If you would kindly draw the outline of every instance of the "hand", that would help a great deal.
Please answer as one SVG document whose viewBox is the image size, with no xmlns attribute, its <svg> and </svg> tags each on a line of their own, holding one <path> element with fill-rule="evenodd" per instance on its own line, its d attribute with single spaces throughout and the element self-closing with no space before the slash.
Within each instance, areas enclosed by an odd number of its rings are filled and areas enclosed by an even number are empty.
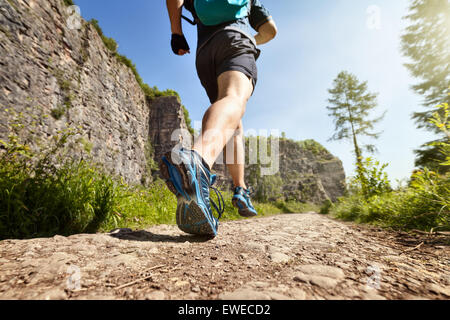
<svg viewBox="0 0 450 320">
<path fill-rule="evenodd" d="M 182 56 L 188 53 L 190 53 L 190 49 L 188 44 L 183 34 L 172 34 L 171 44 L 172 50 L 174 54 Z"/>
</svg>

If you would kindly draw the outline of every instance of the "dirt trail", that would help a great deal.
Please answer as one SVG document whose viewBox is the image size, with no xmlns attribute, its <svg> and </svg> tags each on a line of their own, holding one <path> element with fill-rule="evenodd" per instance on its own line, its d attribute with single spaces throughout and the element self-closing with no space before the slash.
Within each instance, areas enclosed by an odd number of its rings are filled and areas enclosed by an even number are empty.
<svg viewBox="0 0 450 320">
<path fill-rule="evenodd" d="M 185 235 L 175 226 L 159 226 L 143 231 L 122 230 L 113 234 L 79 235 L 28 240 L 8 240 L 0 242 L 0 299 L 249 299 L 450 299 L 450 252 L 449 239 L 444 237 L 413 236 L 339 222 L 318 214 L 309 213 L 274 216 L 266 218 L 221 223 L 219 236 L 212 240 Z"/>
</svg>

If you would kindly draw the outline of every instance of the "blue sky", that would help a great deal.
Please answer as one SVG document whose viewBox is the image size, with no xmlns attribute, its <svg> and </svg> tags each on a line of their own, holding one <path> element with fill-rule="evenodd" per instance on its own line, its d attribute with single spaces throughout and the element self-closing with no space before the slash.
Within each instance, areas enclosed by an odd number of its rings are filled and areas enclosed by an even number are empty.
<svg viewBox="0 0 450 320">
<path fill-rule="evenodd" d="M 408 178 L 414 167 L 414 149 L 433 138 L 429 133 L 417 129 L 410 116 L 413 112 L 421 110 L 421 97 L 410 91 L 410 86 L 416 82 L 403 65 L 406 61 L 400 52 L 400 37 L 405 25 L 401 18 L 407 13 L 409 0 L 323 0 L 319 1 L 307 0 L 262 0 L 263 4 L 268 8 L 277 23 L 279 34 L 274 41 L 261 47 L 262 55 L 258 62 L 259 78 L 255 93 L 249 103 L 244 120 L 245 129 L 276 129 L 286 132 L 287 137 L 298 140 L 315 139 L 343 161 L 347 176 L 352 175 L 354 170 L 354 158 L 351 144 L 344 142 L 328 142 L 334 131 L 334 125 L 326 110 L 329 89 L 338 73 L 345 70 L 355 74 L 360 80 L 368 81 L 370 91 L 379 93 L 379 113 L 388 110 L 385 119 L 377 128 L 384 132 L 379 140 L 374 141 L 380 152 L 374 156 L 383 163 L 389 163 L 387 170 L 391 181 Z M 184 30 L 192 51 L 189 56 L 177 57 L 170 50 L 170 26 L 164 0 L 76 0 L 85 19 L 97 18 L 105 34 L 118 42 L 120 52 L 132 59 L 145 82 L 160 89 L 174 89 L 179 93 L 193 120 L 199 122 L 210 103 L 196 75 L 195 65 L 196 29 L 185 22 Z M 380 28 L 370 28 L 368 24 L 373 16 L 370 10 L 375 6 L 379 9 Z"/>
</svg>

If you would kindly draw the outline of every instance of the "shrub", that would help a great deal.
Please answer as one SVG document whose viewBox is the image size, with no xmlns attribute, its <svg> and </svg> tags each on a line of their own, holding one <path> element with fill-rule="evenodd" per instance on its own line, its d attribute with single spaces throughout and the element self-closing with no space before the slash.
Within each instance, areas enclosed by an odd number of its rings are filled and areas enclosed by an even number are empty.
<svg viewBox="0 0 450 320">
<path fill-rule="evenodd" d="M 67 6 L 71 6 L 76 4 L 72 1 L 74 0 L 64 0 L 64 4 Z"/>
<path fill-rule="evenodd" d="M 102 36 L 103 43 L 105 44 L 106 48 L 110 50 L 112 53 L 116 53 L 118 48 L 118 44 L 117 43 L 113 38 L 109 38 L 105 36 Z"/>
<path fill-rule="evenodd" d="M 328 215 L 330 212 L 331 207 L 332 209 L 333 204 L 330 200 L 326 200 L 322 205 L 320 209 L 320 214 Z"/>
<path fill-rule="evenodd" d="M 175 212 L 176 200 L 166 188 L 162 188 L 160 181 L 146 189 L 139 186 L 129 186 L 120 179 L 105 173 L 100 165 L 96 165 L 83 151 L 89 143 L 84 138 L 78 138 L 79 134 L 78 130 L 70 128 L 60 132 L 49 141 L 42 141 L 34 136 L 27 136 L 24 130 L 23 115 L 7 110 L 11 115 L 9 128 L 11 132 L 6 142 L 0 139 L 0 239 L 13 238 L 24 238 L 50 236 L 57 234 L 68 235 L 76 233 L 106 231 L 110 228 L 134 225 L 148 225 L 160 223 L 170 223 L 174 220 L 170 212 Z M 71 154 L 77 154 L 89 160 L 77 160 L 67 155 L 71 147 Z M 34 128 L 27 128 L 32 132 Z"/>
<path fill-rule="evenodd" d="M 99 24 L 98 20 L 95 19 L 91 19 L 89 22 L 96 30 L 100 37 L 104 36 L 103 31 Z"/>
<path fill-rule="evenodd" d="M 390 184 L 387 174 L 384 170 L 389 165 L 385 164 L 381 165 L 379 162 L 370 157 L 363 160 L 361 157 L 361 161 L 357 163 L 356 177 L 351 180 L 350 187 L 355 189 L 362 193 L 365 197 L 369 198 L 375 195 L 379 195 L 388 192 L 392 191 Z"/>
<path fill-rule="evenodd" d="M 190 118 L 189 113 L 187 109 L 183 104 L 182 106 L 187 127 L 192 136 L 196 135 L 194 129 L 192 127 L 192 122 Z"/>
<path fill-rule="evenodd" d="M 330 157 L 331 156 L 328 150 L 319 143 L 314 140 L 305 140 L 303 141 L 298 142 L 298 143 L 301 147 L 309 151 L 315 155 L 318 156 L 326 157 Z"/>
<path fill-rule="evenodd" d="M 357 178 L 352 185 L 353 187 L 348 197 L 341 198 L 333 209 L 335 216 L 341 219 L 392 227 L 400 229 L 419 229 L 429 231 L 437 229 L 450 230 L 450 173 L 439 174 L 428 169 L 418 170 L 413 174 L 408 186 L 400 187 L 396 190 L 391 190 L 389 186 L 387 176 L 383 171 L 386 166 L 379 167 L 379 163 L 371 160 L 358 168 Z M 450 138 L 450 129 L 448 104 L 440 106 L 443 110 L 442 114 L 436 113 L 431 121 Z M 448 142 L 440 142 L 439 146 L 446 160 L 440 164 L 445 167 L 450 164 L 450 150 Z"/>
</svg>

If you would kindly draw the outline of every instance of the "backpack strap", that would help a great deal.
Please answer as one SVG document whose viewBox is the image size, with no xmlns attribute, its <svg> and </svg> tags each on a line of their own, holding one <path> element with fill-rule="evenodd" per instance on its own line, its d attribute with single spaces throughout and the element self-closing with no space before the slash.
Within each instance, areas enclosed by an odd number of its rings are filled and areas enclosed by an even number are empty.
<svg viewBox="0 0 450 320">
<path fill-rule="evenodd" d="M 183 15 L 182 14 L 182 18 L 189 23 L 194 26 L 197 25 L 197 22 L 190 19 Z"/>
<path fill-rule="evenodd" d="M 183 6 L 192 14 L 193 18 L 193 20 L 190 19 L 183 15 L 182 16 L 183 19 L 192 25 L 194 25 L 194 26 L 198 24 L 198 20 L 195 13 L 194 0 L 185 0 Z"/>
</svg>

